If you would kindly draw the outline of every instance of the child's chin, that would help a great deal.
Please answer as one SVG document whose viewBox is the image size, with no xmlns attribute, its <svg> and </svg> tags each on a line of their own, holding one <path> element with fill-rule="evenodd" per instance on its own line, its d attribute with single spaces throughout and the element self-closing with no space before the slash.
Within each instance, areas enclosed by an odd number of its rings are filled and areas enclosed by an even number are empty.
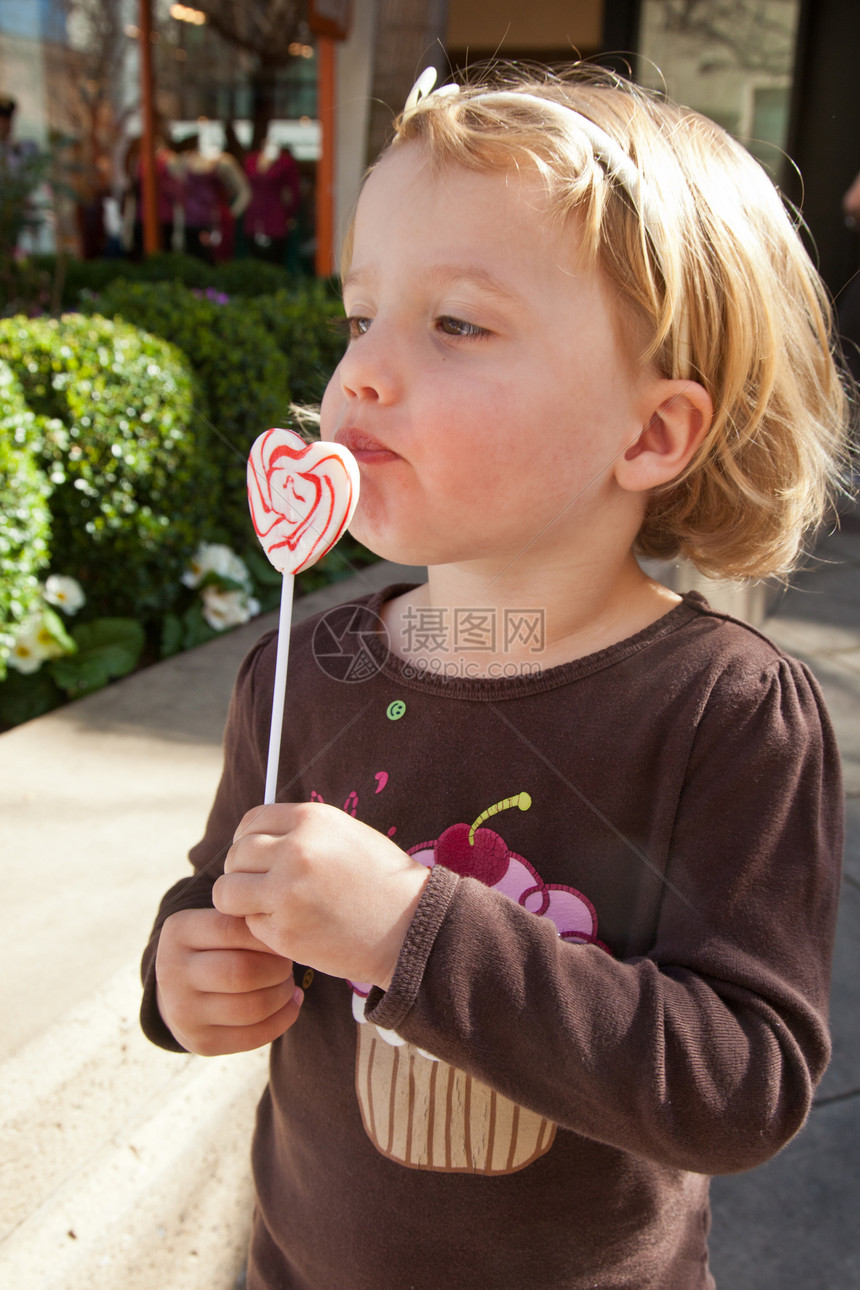
<svg viewBox="0 0 860 1290">
<path fill-rule="evenodd" d="M 400 534 L 393 534 L 387 531 L 383 532 L 371 524 L 361 522 L 357 515 L 349 527 L 350 535 L 381 559 L 397 564 L 412 566 L 423 566 L 427 564 L 426 549 Z"/>
<path fill-rule="evenodd" d="M 351 535 L 365 547 L 383 560 L 409 567 L 429 567 L 468 562 L 474 557 L 466 539 L 457 533 L 440 531 L 440 525 L 423 524 L 421 515 L 407 516 L 402 510 L 395 514 L 381 507 L 376 511 L 369 496 L 362 496 L 349 528 Z"/>
</svg>

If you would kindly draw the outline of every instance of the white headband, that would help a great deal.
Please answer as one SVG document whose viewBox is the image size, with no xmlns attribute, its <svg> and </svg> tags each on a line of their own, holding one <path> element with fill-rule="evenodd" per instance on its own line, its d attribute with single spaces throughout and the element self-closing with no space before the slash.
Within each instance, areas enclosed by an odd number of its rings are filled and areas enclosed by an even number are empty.
<svg viewBox="0 0 860 1290">
<path fill-rule="evenodd" d="M 522 102 L 533 104 L 551 113 L 566 133 L 586 138 L 594 155 L 625 189 L 640 216 L 646 230 L 653 230 L 660 222 L 654 218 L 651 197 L 634 162 L 608 133 L 595 123 L 571 107 L 551 98 L 545 98 L 526 92 L 489 89 L 476 97 L 515 106 Z M 416 111 L 421 100 L 429 96 L 452 97 L 459 94 L 459 87 L 450 83 L 434 89 L 437 73 L 435 67 L 428 67 L 420 75 L 406 100 L 402 115 L 405 121 Z M 688 319 L 684 315 L 677 330 L 677 375 L 689 376 L 691 367 L 691 350 Z"/>
<path fill-rule="evenodd" d="M 481 99 L 490 98 L 499 103 L 515 106 L 522 102 L 530 103 L 550 112 L 568 133 L 574 124 L 579 134 L 585 136 L 593 152 L 622 184 L 648 223 L 643 203 L 647 205 L 647 197 L 643 190 L 640 174 L 631 159 L 615 141 L 598 125 L 571 107 L 550 98 L 544 98 L 525 92 L 489 89 L 480 95 Z M 459 87 L 450 83 L 434 89 L 437 73 L 435 67 L 428 67 L 420 75 L 407 98 L 402 114 L 404 121 L 411 116 L 422 99 L 430 96 L 451 97 L 459 94 Z"/>
</svg>

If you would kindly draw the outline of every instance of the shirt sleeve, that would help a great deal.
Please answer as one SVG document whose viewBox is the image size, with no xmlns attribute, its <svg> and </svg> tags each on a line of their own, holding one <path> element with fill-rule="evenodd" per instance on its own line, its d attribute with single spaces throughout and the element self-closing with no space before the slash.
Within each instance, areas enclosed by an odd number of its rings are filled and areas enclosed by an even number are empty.
<svg viewBox="0 0 860 1290">
<path fill-rule="evenodd" d="M 435 867 L 405 942 L 389 992 L 372 991 L 367 1016 L 566 1129 L 670 1167 L 711 1174 L 748 1169 L 771 1157 L 802 1125 L 829 1057 L 827 1002 L 841 862 L 843 815 L 838 752 L 817 686 L 802 664 L 780 656 L 752 688 L 724 681 L 703 707 L 683 779 L 653 945 L 643 956 L 620 962 L 598 946 L 563 943 L 552 925 L 479 882 Z"/>
<path fill-rule="evenodd" d="M 272 644 L 275 637 L 270 633 L 261 638 L 246 657 L 239 671 L 231 699 L 224 736 L 224 759 L 221 777 L 203 837 L 189 852 L 194 873 L 173 885 L 162 899 L 141 964 L 143 991 L 140 1019 L 143 1032 L 156 1045 L 172 1051 L 184 1051 L 162 1021 L 156 1001 L 155 962 L 161 928 L 168 917 L 183 909 L 212 908 L 212 889 L 217 878 L 223 872 L 225 859 L 238 824 L 245 812 L 262 801 L 265 781 L 265 763 L 263 750 L 267 748 L 270 701 L 263 696 L 271 694 Z"/>
</svg>

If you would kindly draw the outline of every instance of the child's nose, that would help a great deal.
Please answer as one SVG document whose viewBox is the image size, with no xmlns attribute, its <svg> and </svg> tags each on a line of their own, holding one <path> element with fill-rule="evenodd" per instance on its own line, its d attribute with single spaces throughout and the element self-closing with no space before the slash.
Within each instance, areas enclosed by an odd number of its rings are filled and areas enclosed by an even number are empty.
<svg viewBox="0 0 860 1290">
<path fill-rule="evenodd" d="M 396 371 L 395 348 L 393 337 L 386 340 L 382 333 L 382 327 L 374 323 L 367 332 L 349 346 L 339 366 L 341 385 L 347 395 L 357 398 L 389 404 L 396 399 L 400 381 Z"/>
</svg>

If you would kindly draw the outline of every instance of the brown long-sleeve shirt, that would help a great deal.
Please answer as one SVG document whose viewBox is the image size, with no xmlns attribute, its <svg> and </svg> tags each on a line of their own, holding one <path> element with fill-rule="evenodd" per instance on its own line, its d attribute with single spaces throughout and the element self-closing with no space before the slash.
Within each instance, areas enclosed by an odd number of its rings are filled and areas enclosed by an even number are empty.
<svg viewBox="0 0 860 1290">
<path fill-rule="evenodd" d="M 711 611 L 695 593 L 644 632 L 594 655 L 538 674 L 495 679 L 431 676 L 388 654 L 374 631 L 387 592 L 298 627 L 292 641 L 279 798 L 324 801 L 356 814 L 433 868 L 388 993 L 315 974 L 296 1025 L 272 1046 L 270 1083 L 261 1102 L 253 1150 L 257 1198 L 248 1290 L 586 1290 L 704 1290 L 714 1284 L 707 1269 L 708 1174 L 753 1168 L 778 1150 L 802 1125 L 829 1054 L 826 1011 L 842 840 L 842 799 L 837 751 L 819 693 L 808 671 L 752 629 Z M 239 818 L 262 799 L 275 652 L 271 635 L 253 649 L 240 672 L 226 732 L 224 773 L 204 837 L 190 855 L 203 876 L 183 880 L 166 895 L 144 961 L 143 1026 L 154 1042 L 176 1048 L 154 1006 L 154 957 L 160 923 L 176 908 L 206 905 Z"/>
</svg>

